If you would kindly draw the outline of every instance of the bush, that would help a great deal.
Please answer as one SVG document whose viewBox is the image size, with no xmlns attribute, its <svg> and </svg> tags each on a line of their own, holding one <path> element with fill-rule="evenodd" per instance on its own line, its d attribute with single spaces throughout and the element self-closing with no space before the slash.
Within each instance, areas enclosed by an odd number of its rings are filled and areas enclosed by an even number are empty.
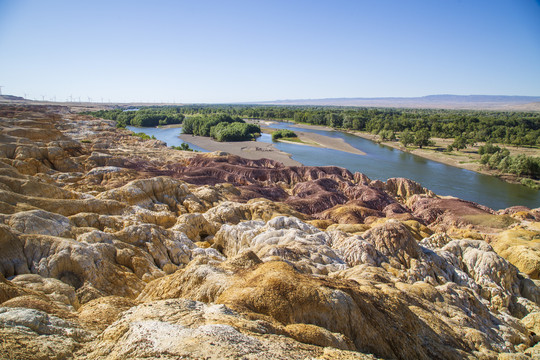
<svg viewBox="0 0 540 360">
<path fill-rule="evenodd" d="M 478 152 L 480 155 L 487 154 L 493 154 L 497 152 L 501 151 L 501 148 L 490 143 L 488 143 L 484 145 L 479 147 Z"/>
<path fill-rule="evenodd" d="M 521 184 L 533 189 L 538 190 L 540 190 L 540 184 L 530 179 L 526 178 L 525 178 L 521 180 Z"/>
<path fill-rule="evenodd" d="M 281 138 L 290 138 L 297 137 L 297 134 L 290 130 L 284 129 L 280 130 L 278 130 L 273 132 L 272 135 L 272 140 L 277 140 Z"/>
<path fill-rule="evenodd" d="M 493 153 L 484 153 L 481 158 L 480 162 L 492 169 L 496 169 L 501 171 L 515 174 L 518 176 L 524 176 L 536 179 L 540 178 L 540 158 L 538 157 L 527 156 L 523 154 L 515 156 L 511 156 L 507 148 Z"/>
<path fill-rule="evenodd" d="M 144 133 L 140 132 L 141 133 L 133 133 L 132 136 L 136 136 L 144 140 L 156 140 L 156 139 L 154 135 L 150 136 Z"/>
<path fill-rule="evenodd" d="M 211 128 L 211 136 L 218 141 L 222 142 L 225 141 L 239 141 L 250 140 L 254 139 L 256 135 L 260 133 L 260 127 L 257 125 L 237 122 L 229 123 L 222 122 L 215 126 Z"/>
<path fill-rule="evenodd" d="M 189 146 L 187 143 L 183 143 L 179 146 L 172 146 L 170 147 L 176 150 L 187 151 L 198 152 L 198 151 L 191 148 Z"/>
</svg>

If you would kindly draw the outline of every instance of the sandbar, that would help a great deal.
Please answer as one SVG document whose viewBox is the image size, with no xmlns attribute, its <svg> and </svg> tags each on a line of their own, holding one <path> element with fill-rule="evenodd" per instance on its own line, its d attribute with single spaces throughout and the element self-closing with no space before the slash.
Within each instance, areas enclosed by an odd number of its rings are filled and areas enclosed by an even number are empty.
<svg viewBox="0 0 540 360">
<path fill-rule="evenodd" d="M 290 154 L 281 151 L 275 148 L 273 144 L 253 141 L 220 142 L 216 141 L 209 137 L 196 136 L 188 134 L 181 134 L 179 138 L 209 151 L 222 151 L 249 159 L 255 160 L 264 158 L 278 161 L 287 166 L 301 166 L 301 163 L 292 159 Z"/>
<path fill-rule="evenodd" d="M 347 143 L 344 139 L 331 137 L 315 133 L 295 130 L 294 131 L 298 137 L 303 143 L 288 141 L 285 139 L 281 139 L 278 141 L 301 145 L 311 146 L 325 148 L 346 152 L 359 155 L 366 155 L 366 153 L 358 149 Z M 277 130 L 277 129 L 270 127 L 277 122 L 266 120 L 246 120 L 246 121 L 260 125 L 263 132 L 270 133 Z M 335 131 L 331 128 L 322 126 L 297 124 L 291 123 L 296 127 L 308 129 Z"/>
<path fill-rule="evenodd" d="M 332 149 L 359 155 L 366 155 L 366 153 L 358 149 L 347 143 L 344 139 L 338 138 L 334 138 L 319 134 L 309 132 L 295 131 L 299 139 L 305 143 L 303 144 L 292 142 L 291 143 Z M 285 139 L 284 142 L 288 142 Z M 284 141 L 280 139 L 279 141 Z"/>
</svg>

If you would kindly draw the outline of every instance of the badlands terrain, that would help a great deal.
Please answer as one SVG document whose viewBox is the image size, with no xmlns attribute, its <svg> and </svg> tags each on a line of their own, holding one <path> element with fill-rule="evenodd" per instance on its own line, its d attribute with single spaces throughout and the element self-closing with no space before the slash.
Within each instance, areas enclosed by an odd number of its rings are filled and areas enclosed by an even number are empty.
<svg viewBox="0 0 540 360">
<path fill-rule="evenodd" d="M 273 160 L 250 160 L 223 153 L 197 154 L 170 149 L 158 140 L 143 140 L 115 127 L 114 122 L 73 114 L 66 106 L 0 106 L 0 359 L 477 359 L 528 359 L 540 357 L 540 209 L 516 207 L 498 211 L 455 198 L 441 197 L 411 180 L 394 178 L 382 183 L 337 167 L 287 167 Z"/>
</svg>

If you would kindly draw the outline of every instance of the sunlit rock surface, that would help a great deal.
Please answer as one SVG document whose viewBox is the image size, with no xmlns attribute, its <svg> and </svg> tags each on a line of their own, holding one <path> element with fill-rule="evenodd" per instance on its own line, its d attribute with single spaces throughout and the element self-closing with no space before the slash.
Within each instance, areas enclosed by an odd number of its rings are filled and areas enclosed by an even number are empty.
<svg viewBox="0 0 540 360">
<path fill-rule="evenodd" d="M 522 359 L 540 357 L 540 259 L 540 210 L 515 207 L 499 211 L 451 197 L 440 197 L 412 180 L 396 178 L 382 183 L 337 167 L 286 167 L 272 160 L 248 160 L 220 153 L 198 154 L 169 149 L 160 141 L 145 141 L 107 121 L 70 113 L 66 107 L 0 107 L 0 357 L 10 359 L 224 359 L 233 358 L 256 359 Z"/>
</svg>

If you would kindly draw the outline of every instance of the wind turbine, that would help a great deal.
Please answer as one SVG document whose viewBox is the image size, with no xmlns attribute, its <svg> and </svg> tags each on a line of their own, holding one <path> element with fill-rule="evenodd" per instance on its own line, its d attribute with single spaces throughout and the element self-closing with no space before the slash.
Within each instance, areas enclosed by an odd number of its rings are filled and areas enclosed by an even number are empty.
<svg viewBox="0 0 540 360">
<path fill-rule="evenodd" d="M 1 91 L 4 86 L 0 86 L 0 97 L 2 95 L 2 91 Z"/>
</svg>

